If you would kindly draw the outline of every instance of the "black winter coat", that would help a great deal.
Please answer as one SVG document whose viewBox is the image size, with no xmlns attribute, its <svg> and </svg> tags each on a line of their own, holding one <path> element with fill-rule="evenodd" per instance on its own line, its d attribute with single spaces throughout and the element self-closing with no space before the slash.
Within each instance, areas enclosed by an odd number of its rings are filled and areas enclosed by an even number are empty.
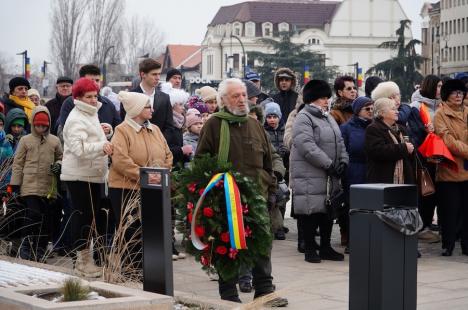
<svg viewBox="0 0 468 310">
<path fill-rule="evenodd" d="M 62 105 L 65 100 L 71 96 L 63 97 L 61 96 L 57 93 L 55 97 L 47 102 L 45 105 L 48 109 L 50 114 L 51 120 L 51 124 L 50 133 L 54 135 L 57 135 L 57 130 L 58 126 L 57 121 L 59 117 Z"/>
<path fill-rule="evenodd" d="M 403 159 L 404 181 L 405 184 L 415 184 L 415 177 L 413 159 L 413 154 L 409 154 L 406 147 L 405 142 L 400 140 L 399 134 L 394 134 L 400 143 L 396 145 L 389 134 L 390 129 L 381 119 L 376 119 L 366 128 L 365 141 L 365 152 L 367 156 L 367 183 L 382 183 L 393 184 L 395 166 L 398 160 Z M 399 130 L 403 135 L 407 135 L 405 128 L 399 124 L 397 124 Z"/>
<path fill-rule="evenodd" d="M 266 131 L 269 135 L 270 141 L 276 150 L 283 160 L 283 162 L 286 168 L 290 167 L 289 166 L 289 151 L 287 147 L 285 146 L 284 142 L 284 138 L 285 128 L 281 121 L 277 129 L 274 129 L 267 124 L 266 123 L 264 127 Z"/>
<path fill-rule="evenodd" d="M 167 127 L 164 135 L 167 143 L 173 155 L 173 167 L 179 166 L 183 167 L 184 163 L 189 161 L 190 157 L 184 155 L 182 150 L 183 144 L 183 134 L 182 129 L 177 128 L 171 125 Z"/>
<path fill-rule="evenodd" d="M 293 90 L 288 90 L 290 91 L 281 91 L 276 94 L 272 96 L 272 98 L 280 107 L 282 115 L 282 117 L 280 121 L 284 124 L 285 124 L 291 111 L 293 111 L 295 108 L 298 97 L 298 93 Z"/>
</svg>

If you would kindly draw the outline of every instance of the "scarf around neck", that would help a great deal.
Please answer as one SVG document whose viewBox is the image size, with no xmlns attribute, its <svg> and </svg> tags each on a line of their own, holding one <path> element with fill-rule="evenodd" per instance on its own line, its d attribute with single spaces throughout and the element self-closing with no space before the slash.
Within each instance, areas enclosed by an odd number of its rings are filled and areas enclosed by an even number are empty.
<svg viewBox="0 0 468 310">
<path fill-rule="evenodd" d="M 23 99 L 13 95 L 10 95 L 9 98 L 10 99 L 20 106 L 23 107 L 24 111 L 28 117 L 28 119 L 31 119 L 32 113 L 33 108 L 34 110 L 35 104 L 28 98 Z"/>
<path fill-rule="evenodd" d="M 173 123 L 176 128 L 181 129 L 185 123 L 185 119 L 184 115 L 181 114 L 174 111 L 173 112 Z"/>
<path fill-rule="evenodd" d="M 248 116 L 246 115 L 242 116 L 238 116 L 234 115 L 223 108 L 220 112 L 213 113 L 213 116 L 221 119 L 221 125 L 219 146 L 218 153 L 218 163 L 223 164 L 227 163 L 229 153 L 230 141 L 230 133 L 229 124 L 236 123 L 244 123 L 248 121 Z"/>
</svg>

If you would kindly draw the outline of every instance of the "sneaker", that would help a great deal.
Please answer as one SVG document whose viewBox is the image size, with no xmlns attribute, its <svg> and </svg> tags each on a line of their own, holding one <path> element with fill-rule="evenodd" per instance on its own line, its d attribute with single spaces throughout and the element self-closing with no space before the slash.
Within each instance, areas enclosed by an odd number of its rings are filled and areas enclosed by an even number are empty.
<svg viewBox="0 0 468 310">
<path fill-rule="evenodd" d="M 343 261 L 344 259 L 344 255 L 335 251 L 331 246 L 329 246 L 325 248 L 319 250 L 320 256 L 320 258 L 324 260 L 339 261 Z"/>
<path fill-rule="evenodd" d="M 284 229 L 279 229 L 275 232 L 274 236 L 276 241 L 277 240 L 285 240 L 286 238 L 285 234 L 283 230 Z"/>
<path fill-rule="evenodd" d="M 268 307 L 287 307 L 288 305 L 288 301 L 286 298 L 278 297 L 264 303 L 265 306 Z"/>
<path fill-rule="evenodd" d="M 429 229 L 433 231 L 438 231 L 436 232 L 440 231 L 440 229 L 439 225 L 435 224 L 431 224 L 429 227 Z"/>
<path fill-rule="evenodd" d="M 178 255 L 172 254 L 172 259 L 173 261 L 177 261 L 178 259 Z"/>
<path fill-rule="evenodd" d="M 251 293 L 253 289 L 252 284 L 249 282 L 239 282 L 239 288 L 241 292 L 246 293 Z"/>
<path fill-rule="evenodd" d="M 436 243 L 441 241 L 440 236 L 436 233 L 432 231 L 428 228 L 427 227 L 418 233 L 418 238 L 421 242 L 430 243 Z"/>
<path fill-rule="evenodd" d="M 186 258 L 186 254 L 182 252 L 179 252 L 178 257 L 178 259 L 185 259 Z"/>
</svg>

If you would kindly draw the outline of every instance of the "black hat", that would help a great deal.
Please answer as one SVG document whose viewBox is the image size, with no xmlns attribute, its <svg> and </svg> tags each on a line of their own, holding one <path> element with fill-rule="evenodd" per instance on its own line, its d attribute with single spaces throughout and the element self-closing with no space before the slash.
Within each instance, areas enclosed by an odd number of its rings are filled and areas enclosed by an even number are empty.
<svg viewBox="0 0 468 310">
<path fill-rule="evenodd" d="M 22 77 L 13 77 L 9 82 L 10 94 L 12 94 L 15 88 L 19 86 L 25 86 L 29 89 L 31 88 L 30 84 L 28 80 Z"/>
<path fill-rule="evenodd" d="M 303 99 L 304 103 L 308 104 L 320 98 L 324 98 L 325 97 L 329 98 L 332 96 L 332 92 L 330 87 L 328 83 L 322 80 L 311 80 L 304 86 L 303 91 Z"/>
<path fill-rule="evenodd" d="M 170 80 L 170 78 L 174 76 L 175 75 L 180 75 L 182 78 L 182 74 L 180 70 L 173 68 L 169 70 L 168 69 L 166 76 L 166 82 Z"/>
<path fill-rule="evenodd" d="M 246 86 L 247 92 L 247 97 L 249 98 L 256 97 L 261 94 L 261 92 L 259 88 L 251 81 L 247 80 L 244 81 L 244 82 Z"/>
<path fill-rule="evenodd" d="M 463 91 L 465 94 L 467 90 L 464 84 L 461 80 L 456 79 L 453 79 L 449 80 L 444 83 L 443 84 L 441 88 L 441 99 L 446 102 L 448 98 L 451 93 L 451 92 L 459 90 L 459 91 Z"/>
<path fill-rule="evenodd" d="M 62 76 L 57 78 L 56 84 L 64 83 L 68 83 L 73 84 L 73 79 L 70 78 L 66 76 Z"/>
</svg>

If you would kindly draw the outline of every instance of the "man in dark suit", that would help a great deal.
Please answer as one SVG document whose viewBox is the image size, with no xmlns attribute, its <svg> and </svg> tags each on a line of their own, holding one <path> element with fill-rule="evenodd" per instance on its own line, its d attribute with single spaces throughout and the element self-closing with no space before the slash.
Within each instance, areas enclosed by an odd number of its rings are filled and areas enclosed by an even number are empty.
<svg viewBox="0 0 468 310">
<path fill-rule="evenodd" d="M 157 125 L 164 134 L 166 130 L 173 122 L 173 114 L 169 96 L 166 94 L 156 89 L 161 77 L 161 64 L 155 60 L 150 58 L 145 58 L 139 65 L 139 74 L 142 82 L 135 88 L 130 91 L 143 93 L 149 96 L 153 107 L 153 113 L 151 123 Z M 122 119 L 125 119 L 126 112 L 121 104 L 120 114 Z"/>
</svg>

